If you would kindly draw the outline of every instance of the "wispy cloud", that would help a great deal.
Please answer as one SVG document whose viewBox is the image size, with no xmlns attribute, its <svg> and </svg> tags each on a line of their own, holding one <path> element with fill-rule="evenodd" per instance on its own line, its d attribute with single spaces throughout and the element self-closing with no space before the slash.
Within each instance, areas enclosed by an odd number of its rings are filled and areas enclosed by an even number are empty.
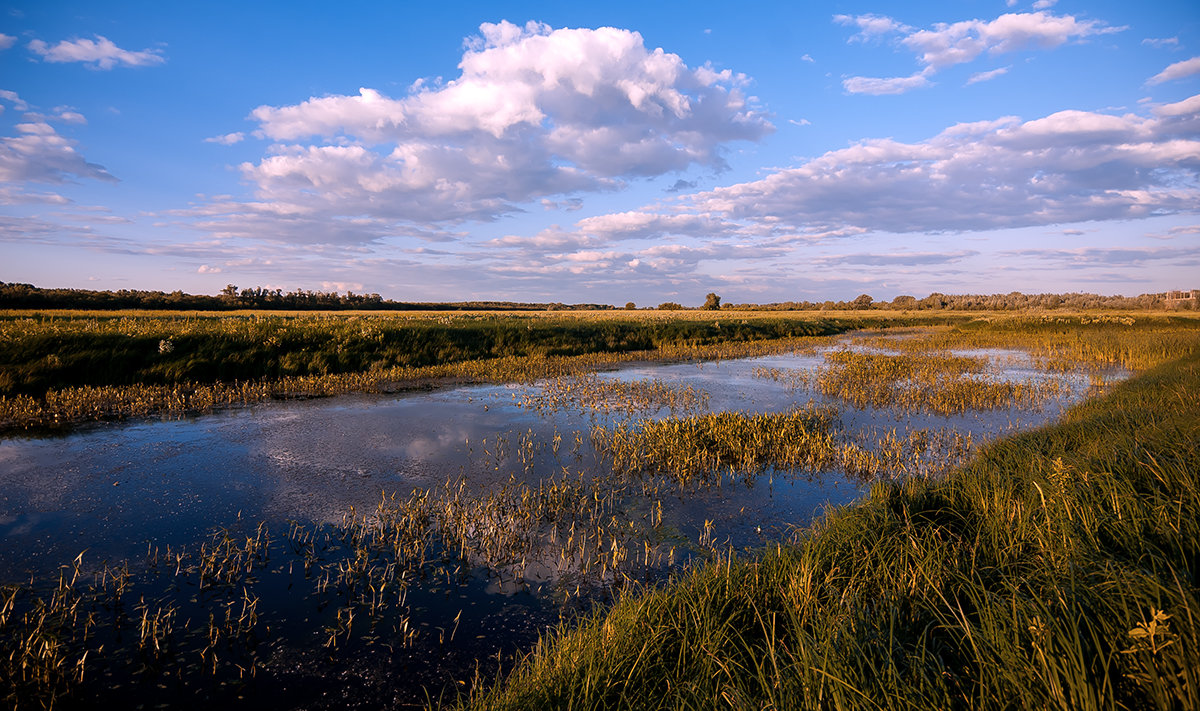
<svg viewBox="0 0 1200 711">
<path fill-rule="evenodd" d="M 1156 85 L 1167 81 L 1171 81 L 1180 79 L 1200 73 L 1200 56 L 1199 56 L 1171 64 L 1162 71 L 1147 80 L 1147 84 Z"/>
<path fill-rule="evenodd" d="M 923 71 L 906 77 L 879 78 L 858 76 L 845 79 L 843 85 L 847 92 L 854 94 L 883 95 L 892 95 L 901 94 L 914 89 L 926 87 L 932 85 Z"/>
<path fill-rule="evenodd" d="M 973 74 L 965 84 L 970 85 L 990 80 L 1008 73 L 1012 66 L 1007 66 L 992 70 Z"/>
<path fill-rule="evenodd" d="M 0 51 L 11 48 L 16 42 L 17 38 L 14 36 L 0 33 Z"/>
<path fill-rule="evenodd" d="M 83 63 L 95 69 L 108 70 L 118 66 L 138 67 L 161 64 L 166 61 L 160 49 L 147 49 L 140 51 L 131 51 L 122 49 L 105 37 L 96 34 L 95 39 L 85 39 L 63 40 L 52 46 L 37 38 L 27 45 L 31 51 L 42 57 L 43 61 L 56 63 L 77 62 Z"/>
<path fill-rule="evenodd" d="M 208 143 L 214 143 L 227 146 L 236 144 L 244 140 L 245 136 L 243 132 L 234 132 L 207 138 L 203 140 Z"/>
<path fill-rule="evenodd" d="M 1052 49 L 1070 41 L 1122 31 L 1124 27 L 1112 27 L 1095 20 L 1080 20 L 1070 15 L 1057 15 L 1039 11 L 1031 13 L 1009 13 L 990 21 L 976 19 L 952 23 L 937 23 L 930 29 L 916 29 L 888 17 L 873 15 L 850 16 L 834 15 L 835 22 L 859 27 L 859 32 L 851 37 L 851 41 L 862 41 L 896 34 L 899 45 L 913 52 L 923 70 L 908 77 L 885 78 L 851 77 L 842 82 L 849 93 L 895 94 L 926 86 L 929 75 L 948 67 L 973 61 L 985 53 L 995 55 L 1033 49 Z"/>
<path fill-rule="evenodd" d="M 1179 49 L 1179 41 L 1178 37 L 1170 37 L 1166 38 L 1147 38 L 1142 40 L 1141 44 L 1147 46 L 1158 48 L 1175 49 Z"/>
</svg>

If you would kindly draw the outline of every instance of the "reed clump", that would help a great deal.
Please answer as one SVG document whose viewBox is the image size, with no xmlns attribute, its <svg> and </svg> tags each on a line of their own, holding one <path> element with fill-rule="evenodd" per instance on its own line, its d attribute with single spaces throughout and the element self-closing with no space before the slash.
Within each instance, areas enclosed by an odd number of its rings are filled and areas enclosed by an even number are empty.
<svg viewBox="0 0 1200 711">
<path fill-rule="evenodd" d="M 610 461 L 614 471 L 620 474 L 663 474 L 682 484 L 711 481 L 727 473 L 751 476 L 766 469 L 818 471 L 828 469 L 843 469 L 853 476 L 878 468 L 875 457 L 853 443 L 841 441 L 832 430 L 837 415 L 829 410 L 810 408 L 780 413 L 747 414 L 727 411 L 683 418 L 649 419 L 621 423 L 611 428 L 596 426 L 591 433 L 592 446 Z"/>
<path fill-rule="evenodd" d="M 771 368 L 759 368 L 754 371 L 755 376 L 782 382 L 793 388 L 811 388 L 827 397 L 837 399 L 858 408 L 892 408 L 902 412 L 927 411 L 948 415 L 973 410 L 1037 407 L 1048 399 L 1065 394 L 1066 387 L 1058 379 L 1029 380 L 1021 382 L 1004 379 L 987 374 L 987 359 L 936 352 L 882 353 L 843 349 L 825 353 L 826 364 L 811 371 Z"/>
<path fill-rule="evenodd" d="M 566 410 L 595 411 L 629 417 L 666 410 L 672 415 L 681 412 L 692 412 L 707 409 L 710 396 L 702 390 L 689 385 L 682 387 L 670 385 L 660 380 L 646 380 L 626 381 L 602 378 L 594 373 L 585 373 L 580 375 L 555 377 L 538 383 L 538 390 L 525 393 L 518 401 L 520 406 L 543 412 Z"/>
</svg>

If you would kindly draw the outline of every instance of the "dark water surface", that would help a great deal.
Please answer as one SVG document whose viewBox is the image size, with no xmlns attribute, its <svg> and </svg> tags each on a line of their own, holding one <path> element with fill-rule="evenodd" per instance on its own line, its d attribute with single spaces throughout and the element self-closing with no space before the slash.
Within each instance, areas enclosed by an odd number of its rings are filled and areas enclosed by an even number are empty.
<svg viewBox="0 0 1200 711">
<path fill-rule="evenodd" d="M 563 471 L 599 471 L 604 467 L 587 443 L 586 431 L 619 415 L 575 408 L 538 412 L 517 403 L 537 386 L 478 386 L 381 396 L 351 395 L 328 399 L 269 403 L 178 420 L 95 424 L 57 437 L 0 439 L 0 584 L 46 577 L 84 551 L 84 565 L 127 560 L 137 569 L 150 547 L 188 547 L 207 539 L 216 527 L 250 528 L 262 521 L 274 532 L 294 523 L 309 526 L 338 522 L 349 510 L 371 511 L 384 495 L 436 487 L 460 476 L 479 489 L 514 479 L 535 483 Z M 277 707 L 399 706 L 463 686 L 477 660 L 527 647 L 563 611 L 563 597 L 553 591 L 554 578 L 504 582 L 485 570 L 460 570 L 454 579 L 416 581 L 406 601 L 419 634 L 412 648 L 390 643 L 388 630 L 379 631 L 374 644 L 348 643 L 333 660 L 318 641 L 332 610 L 280 614 L 272 638 L 264 640 L 260 679 L 201 690 L 113 678 L 105 687 L 114 694 L 131 691 L 151 701 L 196 707 L 217 702 Z M 677 539 L 682 563 L 707 524 L 721 544 L 751 548 L 778 540 L 809 524 L 826 507 L 847 504 L 860 497 L 870 484 L 835 471 L 802 476 L 770 473 L 664 499 L 665 535 Z M 706 391 L 710 411 L 777 412 L 822 401 L 818 395 L 753 375 L 755 368 L 812 369 L 824 361 L 819 352 L 696 364 L 638 365 L 598 375 L 604 379 L 655 380 Z M 891 429 L 948 428 L 971 434 L 976 443 L 1051 420 L 1087 393 L 1087 378 L 1080 376 L 1064 376 L 1070 393 L 1035 410 L 975 412 L 952 416 L 840 408 L 842 427 L 868 440 Z M 1047 379 L 1023 353 L 974 350 L 963 354 L 989 357 L 1006 379 Z M 541 445 L 530 465 L 496 453 L 524 438 L 544 444 L 558 434 L 565 443 L 556 454 Z M 263 607 L 304 607 L 288 583 L 265 583 L 260 593 Z M 584 432 L 582 446 L 570 447 L 576 431 Z"/>
</svg>

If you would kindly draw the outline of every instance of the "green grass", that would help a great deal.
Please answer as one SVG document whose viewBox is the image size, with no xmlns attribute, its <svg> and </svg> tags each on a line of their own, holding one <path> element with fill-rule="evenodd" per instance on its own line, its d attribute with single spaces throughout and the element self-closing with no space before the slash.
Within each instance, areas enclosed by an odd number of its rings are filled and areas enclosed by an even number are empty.
<svg viewBox="0 0 1200 711">
<path fill-rule="evenodd" d="M 837 333 L 854 326 L 815 318 L 760 318 L 726 321 L 693 315 L 671 319 L 602 314 L 556 317 L 511 314 L 435 316 L 393 315 L 215 316 L 149 314 L 112 316 L 82 315 L 0 314 L 0 395 L 37 395 L 66 386 L 195 383 L 364 372 L 396 367 L 418 367 L 506 357 L 545 357 L 655 350 L 667 346 L 696 346 Z"/>
<path fill-rule="evenodd" d="M 633 593 L 578 626 L 549 633 L 501 684 L 462 703 L 476 709 L 591 708 L 775 708 L 779 709 L 974 708 L 1142 709 L 1200 708 L 1200 596 L 1196 578 L 1200 555 L 1200 353 L 1193 352 L 1117 386 L 1108 395 L 1075 407 L 1056 425 L 994 443 L 965 467 L 941 480 L 914 478 L 901 483 L 876 484 L 865 502 L 833 512 L 797 541 L 751 557 L 730 556 L 689 573 L 666 586 Z"/>
</svg>

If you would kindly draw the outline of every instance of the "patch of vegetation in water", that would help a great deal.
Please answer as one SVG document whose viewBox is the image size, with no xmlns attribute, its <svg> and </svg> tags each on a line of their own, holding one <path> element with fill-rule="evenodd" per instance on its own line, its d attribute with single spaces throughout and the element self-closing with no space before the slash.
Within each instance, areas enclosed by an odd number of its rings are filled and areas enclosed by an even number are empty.
<svg viewBox="0 0 1200 711">
<path fill-rule="evenodd" d="M 1057 424 L 997 442 L 950 476 L 876 483 L 866 501 L 834 512 L 795 541 L 752 556 L 729 555 L 670 584 L 626 597 L 584 624 L 550 633 L 503 682 L 460 703 L 473 709 L 681 707 L 786 708 L 1194 708 L 1200 706 L 1200 590 L 1197 580 L 1200 540 L 1200 357 L 1191 338 L 1185 355 L 1115 387 L 1107 396 L 1076 406 Z M 1037 327 L 1029 338 L 1060 349 L 1075 336 Z M 1113 356 L 1132 341 L 1114 338 Z M 1158 342 L 1142 352 L 1167 350 Z"/>
</svg>

